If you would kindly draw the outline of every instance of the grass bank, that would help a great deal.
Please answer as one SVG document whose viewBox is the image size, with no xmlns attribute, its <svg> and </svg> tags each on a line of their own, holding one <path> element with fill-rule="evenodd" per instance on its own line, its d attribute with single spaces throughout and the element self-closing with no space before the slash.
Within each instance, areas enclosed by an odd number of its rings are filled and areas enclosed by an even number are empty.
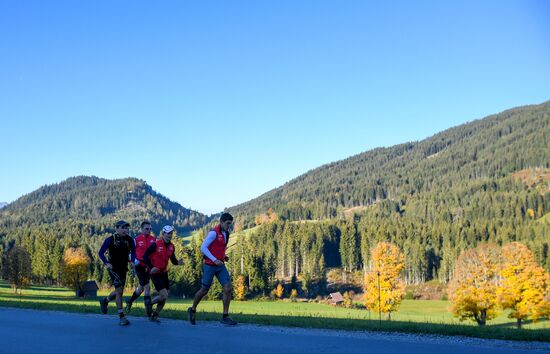
<svg viewBox="0 0 550 354">
<path fill-rule="evenodd" d="M 320 303 L 273 301 L 235 301 L 230 305 L 233 316 L 238 322 L 293 327 L 337 329 L 359 331 L 365 330 L 448 335 L 458 335 L 482 338 L 539 341 L 550 342 L 550 321 L 546 320 L 535 323 L 527 322 L 521 330 L 515 328 L 515 321 L 508 319 L 504 313 L 484 327 L 478 327 L 475 323 L 459 322 L 447 311 L 448 302 L 441 301 L 404 300 L 399 312 L 392 315 L 392 320 L 379 322 L 378 315 L 364 310 L 335 307 Z M 0 306 L 86 313 L 99 313 L 98 299 L 81 299 L 74 297 L 74 292 L 68 289 L 36 286 L 24 289 L 20 295 L 14 293 L 6 283 L 0 283 Z M 186 320 L 186 310 L 190 305 L 190 300 L 170 298 L 160 317 Z M 203 301 L 198 309 L 198 320 L 218 320 L 221 315 L 221 301 Z M 136 303 L 130 316 L 144 316 L 143 304 L 140 298 Z M 115 314 L 116 310 L 114 305 L 110 305 L 109 313 Z M 103 291 L 99 295 L 106 295 Z"/>
</svg>

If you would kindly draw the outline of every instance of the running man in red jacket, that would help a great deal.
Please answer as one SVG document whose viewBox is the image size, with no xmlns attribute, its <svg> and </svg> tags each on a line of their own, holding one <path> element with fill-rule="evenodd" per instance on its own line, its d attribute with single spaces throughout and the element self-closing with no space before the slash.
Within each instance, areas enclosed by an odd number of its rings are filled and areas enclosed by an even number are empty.
<svg viewBox="0 0 550 354">
<path fill-rule="evenodd" d="M 151 233 L 151 224 L 148 220 L 141 223 L 141 233 L 134 238 L 136 252 L 135 271 L 139 283 L 131 297 L 132 298 L 126 300 L 126 306 L 125 313 L 129 313 L 135 300 L 144 292 L 144 303 L 147 315 L 151 315 L 150 277 L 144 258 L 144 255 L 148 247 L 152 244 L 156 242 L 156 238 Z"/>
<path fill-rule="evenodd" d="M 148 247 L 144 255 L 144 260 L 150 270 L 151 279 L 155 288 L 159 294 L 151 302 L 151 306 L 157 303 L 157 306 L 150 316 L 150 320 L 154 322 L 160 322 L 158 319 L 160 311 L 162 310 L 168 297 L 169 287 L 169 280 L 167 270 L 169 260 L 175 265 L 179 265 L 183 264 L 183 260 L 177 260 L 175 254 L 175 248 L 171 241 L 175 229 L 169 225 L 163 226 L 163 228 L 159 239 Z"/>
<path fill-rule="evenodd" d="M 233 217 L 228 213 L 223 213 L 220 218 L 220 223 L 212 230 L 207 235 L 200 248 L 204 256 L 203 274 L 201 282 L 201 288 L 195 295 L 192 307 L 188 307 L 188 316 L 189 322 L 194 326 L 196 322 L 196 309 L 203 297 L 207 294 L 215 276 L 223 287 L 223 313 L 221 323 L 229 325 L 235 325 L 238 323 L 229 317 L 229 306 L 231 298 L 232 287 L 230 275 L 224 263 L 228 260 L 226 253 L 227 246 L 229 239 L 231 225 L 233 221 Z"/>
</svg>

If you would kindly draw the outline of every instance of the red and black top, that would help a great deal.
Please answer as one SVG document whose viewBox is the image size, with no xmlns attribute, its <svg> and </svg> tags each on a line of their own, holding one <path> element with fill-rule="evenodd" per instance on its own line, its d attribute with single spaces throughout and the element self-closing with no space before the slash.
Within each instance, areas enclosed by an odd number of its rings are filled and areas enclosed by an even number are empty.
<svg viewBox="0 0 550 354">
<path fill-rule="evenodd" d="M 136 255 L 136 259 L 140 260 L 139 261 L 139 265 L 146 268 L 146 264 L 144 260 L 144 255 L 148 247 L 152 244 L 156 242 L 156 238 L 152 235 L 148 234 L 141 234 L 134 238 L 135 243 Z"/>
<path fill-rule="evenodd" d="M 161 239 L 155 242 L 148 247 L 144 255 L 144 260 L 150 270 L 154 267 L 160 269 L 158 273 L 162 273 L 167 272 L 168 260 L 169 260 L 175 265 L 179 265 L 174 252 L 175 250 L 174 245 L 170 242 L 167 244 Z"/>
</svg>

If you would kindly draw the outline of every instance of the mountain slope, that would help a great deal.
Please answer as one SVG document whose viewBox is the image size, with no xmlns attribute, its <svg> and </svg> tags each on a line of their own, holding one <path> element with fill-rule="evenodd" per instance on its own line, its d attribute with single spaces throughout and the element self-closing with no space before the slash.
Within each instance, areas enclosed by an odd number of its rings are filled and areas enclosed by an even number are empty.
<svg viewBox="0 0 550 354">
<path fill-rule="evenodd" d="M 281 217 L 289 220 L 334 218 L 344 209 L 371 205 L 379 201 L 389 199 L 399 201 L 423 192 L 441 192 L 469 181 L 501 178 L 523 169 L 533 167 L 550 167 L 550 101 L 541 104 L 515 108 L 446 130 L 422 141 L 406 143 L 386 148 L 377 148 L 312 170 L 248 202 L 229 208 L 230 212 L 245 217 L 245 224 L 252 225 L 255 216 L 266 212 L 270 207 Z"/>
<path fill-rule="evenodd" d="M 207 220 L 206 216 L 198 212 L 185 208 L 178 204 L 157 193 L 142 180 L 132 178 L 109 180 L 96 177 L 79 176 L 70 178 L 60 183 L 44 186 L 22 197 L 0 210 L 0 226 L 11 227 L 37 225 L 68 221 L 89 221 L 106 225 L 111 224 L 115 219 L 122 218 L 133 221 L 133 225 L 137 225 L 141 220 L 146 219 L 157 225 L 170 223 L 176 225 L 181 231 L 201 227 Z"/>
</svg>

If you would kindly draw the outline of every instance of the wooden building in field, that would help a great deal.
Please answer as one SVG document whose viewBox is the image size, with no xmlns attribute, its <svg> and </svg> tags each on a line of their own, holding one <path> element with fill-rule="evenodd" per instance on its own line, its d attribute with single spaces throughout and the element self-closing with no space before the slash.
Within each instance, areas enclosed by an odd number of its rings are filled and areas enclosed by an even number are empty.
<svg viewBox="0 0 550 354">
<path fill-rule="evenodd" d="M 339 292 L 333 292 L 335 293 L 330 293 L 327 300 L 332 305 L 338 305 L 343 303 L 344 301 L 344 299 L 341 293 Z"/>
<path fill-rule="evenodd" d="M 79 297 L 97 297 L 97 290 L 99 289 L 96 282 L 92 280 L 93 281 L 87 281 L 80 283 L 80 285 L 76 295 Z"/>
</svg>

